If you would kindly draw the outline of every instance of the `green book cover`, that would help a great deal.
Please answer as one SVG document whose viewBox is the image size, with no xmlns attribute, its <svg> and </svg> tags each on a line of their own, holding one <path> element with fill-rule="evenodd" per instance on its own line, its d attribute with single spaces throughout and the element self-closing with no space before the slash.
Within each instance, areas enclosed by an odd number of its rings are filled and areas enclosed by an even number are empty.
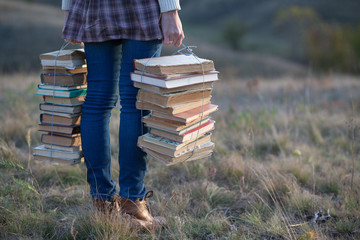
<svg viewBox="0 0 360 240">
<path fill-rule="evenodd" d="M 36 95 L 49 96 L 61 97 L 66 98 L 70 98 L 79 96 L 86 95 L 86 91 L 87 89 L 66 90 L 58 90 L 44 89 L 38 88 L 36 94 Z"/>
</svg>

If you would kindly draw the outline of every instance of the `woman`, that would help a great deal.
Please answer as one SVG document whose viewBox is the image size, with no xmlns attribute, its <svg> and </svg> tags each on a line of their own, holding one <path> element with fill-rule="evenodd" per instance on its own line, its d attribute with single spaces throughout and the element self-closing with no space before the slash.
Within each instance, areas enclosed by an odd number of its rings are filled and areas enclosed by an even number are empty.
<svg viewBox="0 0 360 240">
<path fill-rule="evenodd" d="M 139 222 L 143 225 L 156 223 L 159 219 L 151 216 L 146 205 L 146 189 L 144 185 L 144 178 L 146 170 L 146 161 L 143 153 L 137 146 L 137 139 L 141 134 L 141 112 L 135 108 L 137 90 L 132 84 L 129 73 L 133 71 L 133 59 L 145 58 L 159 56 L 162 44 L 180 46 L 184 37 L 182 26 L 178 13 L 180 9 L 179 0 L 63 0 L 62 7 L 65 11 L 65 23 L 63 31 L 63 38 L 73 43 L 84 43 L 88 72 L 87 79 L 88 83 L 87 96 L 82 108 L 81 131 L 82 146 L 87 168 L 87 178 L 94 204 L 99 210 L 108 212 L 117 211 L 130 215 L 132 219 Z M 111 111 L 116 104 L 119 93 L 121 107 L 119 138 L 119 161 L 120 169 L 119 180 L 120 190 L 118 197 L 116 193 L 116 184 L 111 178 L 111 160 L 109 126 Z"/>
</svg>

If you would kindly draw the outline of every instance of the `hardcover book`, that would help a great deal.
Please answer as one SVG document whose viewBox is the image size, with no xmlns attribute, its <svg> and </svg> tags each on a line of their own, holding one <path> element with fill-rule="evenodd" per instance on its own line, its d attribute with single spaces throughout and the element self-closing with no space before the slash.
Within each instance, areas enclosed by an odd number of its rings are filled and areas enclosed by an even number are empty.
<svg viewBox="0 0 360 240">
<path fill-rule="evenodd" d="M 202 83 L 213 82 L 218 80 L 218 73 L 219 72 L 213 71 L 203 74 L 192 74 L 181 77 L 178 77 L 166 79 L 159 77 L 153 77 L 139 74 L 135 73 L 131 73 L 131 80 L 135 82 L 141 83 L 168 89 L 181 87 Z"/>
<path fill-rule="evenodd" d="M 170 74 L 193 73 L 201 73 L 215 70 L 213 61 L 193 56 L 189 56 L 181 54 L 179 55 L 175 55 L 158 57 L 150 58 L 139 59 L 134 61 L 136 70 L 145 71 L 149 73 L 159 75 Z"/>
</svg>

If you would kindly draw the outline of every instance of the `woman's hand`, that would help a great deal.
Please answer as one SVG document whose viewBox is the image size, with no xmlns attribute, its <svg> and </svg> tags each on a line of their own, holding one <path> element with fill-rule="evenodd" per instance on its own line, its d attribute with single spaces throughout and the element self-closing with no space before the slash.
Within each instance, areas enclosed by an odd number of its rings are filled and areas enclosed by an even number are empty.
<svg viewBox="0 0 360 240">
<path fill-rule="evenodd" d="M 64 25 L 65 25 L 69 14 L 69 10 L 64 10 Z M 65 42 L 70 42 L 72 44 L 78 44 L 82 45 L 82 42 L 79 42 L 65 39 L 64 38 Z"/>
<path fill-rule="evenodd" d="M 163 44 L 166 45 L 173 45 L 178 48 L 181 44 L 184 38 L 184 32 L 183 34 L 182 24 L 178 14 L 178 10 L 173 10 L 175 11 L 171 11 L 162 13 L 161 18 L 161 25 L 163 33 Z"/>
</svg>

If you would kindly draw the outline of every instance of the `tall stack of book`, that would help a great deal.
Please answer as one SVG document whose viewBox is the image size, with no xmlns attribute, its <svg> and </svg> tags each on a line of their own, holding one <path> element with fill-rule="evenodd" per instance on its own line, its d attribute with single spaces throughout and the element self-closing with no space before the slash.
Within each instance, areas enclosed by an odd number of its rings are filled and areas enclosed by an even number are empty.
<svg viewBox="0 0 360 240">
<path fill-rule="evenodd" d="M 218 72 L 215 70 L 213 61 L 192 56 L 180 55 L 174 55 L 147 59 L 134 60 L 136 71 L 130 75 L 135 87 L 139 88 L 137 99 L 137 108 L 151 111 L 149 115 L 144 116 L 142 120 L 149 129 L 149 132 L 139 137 L 138 142 L 138 146 L 144 150 L 147 154 L 167 165 L 171 165 L 176 163 L 195 160 L 205 158 L 211 155 L 215 144 L 211 140 L 211 132 L 214 128 L 215 122 L 208 116 L 217 110 L 218 106 L 211 103 L 211 94 L 213 86 L 213 82 L 218 80 Z"/>
<path fill-rule="evenodd" d="M 71 165 L 82 162 L 83 157 L 81 147 L 80 130 L 81 110 L 82 104 L 85 98 L 87 88 L 86 79 L 87 70 L 84 51 L 81 49 L 73 49 L 71 50 L 64 50 L 41 54 L 40 58 L 43 69 L 41 76 L 41 85 L 39 83 L 36 95 L 43 95 L 43 101 L 39 106 L 41 111 L 40 118 L 39 131 L 42 132 L 41 139 L 42 145 L 34 148 L 33 154 L 35 159 L 54 163 Z"/>
</svg>

